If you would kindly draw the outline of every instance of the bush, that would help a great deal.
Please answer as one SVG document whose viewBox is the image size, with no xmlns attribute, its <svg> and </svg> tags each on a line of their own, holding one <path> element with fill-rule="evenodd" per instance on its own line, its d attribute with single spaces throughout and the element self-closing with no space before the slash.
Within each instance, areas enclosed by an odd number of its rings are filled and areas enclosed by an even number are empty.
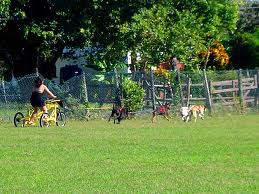
<svg viewBox="0 0 259 194">
<path fill-rule="evenodd" d="M 209 80 L 214 81 L 218 81 L 233 80 L 237 79 L 237 71 L 233 70 L 231 71 L 207 71 L 207 76 Z"/>
<path fill-rule="evenodd" d="M 66 98 L 64 104 L 65 102 L 66 109 L 66 113 L 69 118 L 84 119 L 86 116 L 86 109 L 88 105 L 87 104 L 83 104 L 79 102 L 81 101 L 75 98 L 71 96 L 73 95 L 68 95 L 70 96 Z"/>
<path fill-rule="evenodd" d="M 145 93 L 144 89 L 135 82 L 131 80 L 125 78 L 123 81 L 122 86 L 124 100 L 123 102 L 125 107 L 129 109 L 129 111 L 133 111 L 134 112 L 143 108 L 143 102 Z"/>
</svg>

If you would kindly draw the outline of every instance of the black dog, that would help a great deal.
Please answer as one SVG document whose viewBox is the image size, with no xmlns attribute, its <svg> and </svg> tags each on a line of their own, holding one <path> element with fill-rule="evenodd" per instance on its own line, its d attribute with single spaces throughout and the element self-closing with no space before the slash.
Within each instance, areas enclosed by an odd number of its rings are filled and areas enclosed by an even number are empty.
<svg viewBox="0 0 259 194">
<path fill-rule="evenodd" d="M 115 125 L 116 121 L 117 119 L 117 124 L 120 124 L 121 120 L 125 119 L 127 117 L 128 113 L 126 108 L 122 107 L 115 108 L 115 105 L 113 105 L 113 108 L 110 116 L 108 121 L 112 120 L 110 119 L 113 118 L 114 122 Z"/>
</svg>

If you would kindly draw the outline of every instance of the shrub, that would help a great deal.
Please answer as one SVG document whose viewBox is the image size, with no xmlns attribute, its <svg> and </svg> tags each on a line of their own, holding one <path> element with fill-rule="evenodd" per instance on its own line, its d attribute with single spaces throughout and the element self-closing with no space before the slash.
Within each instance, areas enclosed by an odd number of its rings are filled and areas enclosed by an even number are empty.
<svg viewBox="0 0 259 194">
<path fill-rule="evenodd" d="M 143 102 L 145 93 L 144 89 L 135 82 L 131 80 L 125 78 L 123 81 L 122 86 L 124 100 L 123 102 L 125 107 L 126 107 L 131 111 L 135 111 L 139 110 L 143 108 Z"/>
<path fill-rule="evenodd" d="M 231 71 L 207 71 L 207 76 L 209 80 L 214 81 L 218 81 L 233 80 L 238 79 L 237 76 L 237 71 L 233 70 Z"/>
<path fill-rule="evenodd" d="M 72 96 L 73 95 L 69 95 L 65 100 L 65 106 L 67 107 L 66 112 L 66 113 L 69 118 L 84 119 L 86 116 L 86 112 L 87 104 L 84 104 L 80 103 L 80 101 Z"/>
</svg>

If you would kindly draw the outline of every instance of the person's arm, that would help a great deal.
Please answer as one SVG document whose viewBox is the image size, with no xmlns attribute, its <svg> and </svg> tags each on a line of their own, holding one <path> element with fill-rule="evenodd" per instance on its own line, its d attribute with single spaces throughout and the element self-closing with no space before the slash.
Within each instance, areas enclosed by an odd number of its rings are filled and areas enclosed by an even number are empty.
<svg viewBox="0 0 259 194">
<path fill-rule="evenodd" d="M 58 97 L 54 95 L 47 87 L 47 86 L 44 85 L 44 91 L 46 91 L 46 93 L 50 96 L 48 97 L 54 98 Z"/>
</svg>

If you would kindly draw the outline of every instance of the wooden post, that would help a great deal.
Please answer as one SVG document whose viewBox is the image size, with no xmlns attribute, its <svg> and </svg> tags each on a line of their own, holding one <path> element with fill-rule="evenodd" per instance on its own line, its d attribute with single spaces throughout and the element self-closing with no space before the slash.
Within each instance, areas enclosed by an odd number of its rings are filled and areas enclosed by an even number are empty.
<svg viewBox="0 0 259 194">
<path fill-rule="evenodd" d="M 177 74 L 179 89 L 180 90 L 179 93 L 181 101 L 181 106 L 184 106 L 183 97 L 182 88 L 181 83 L 180 72 L 178 68 L 177 70 Z"/>
<path fill-rule="evenodd" d="M 115 99 L 116 102 L 115 103 L 119 106 L 123 105 L 121 103 L 121 92 L 119 86 L 118 73 L 116 68 L 114 68 L 115 83 L 116 89 L 116 101 Z"/>
<path fill-rule="evenodd" d="M 117 70 L 115 67 L 114 69 L 115 83 L 116 88 L 118 89 L 119 87 L 118 75 Z"/>
<path fill-rule="evenodd" d="M 154 79 L 154 74 L 153 70 L 150 71 L 151 81 L 151 91 L 152 103 L 152 107 L 155 112 L 156 107 L 155 102 L 155 94 Z"/>
<path fill-rule="evenodd" d="M 170 83 L 168 83 L 169 90 L 170 92 L 170 94 L 171 104 L 173 100 L 173 95 L 172 84 Z"/>
<path fill-rule="evenodd" d="M 151 94 L 149 86 L 147 79 L 147 74 L 146 76 L 147 71 L 144 71 L 144 75 L 143 88 L 145 91 L 146 97 L 145 95 L 146 102 L 145 100 L 146 106 L 148 106 L 149 107 L 151 103 L 150 102 L 151 98 Z"/>
<path fill-rule="evenodd" d="M 4 97 L 5 103 L 7 103 L 7 100 L 5 88 L 4 80 L 2 80 L 2 84 Z"/>
<path fill-rule="evenodd" d="M 164 88 L 163 89 L 163 98 L 164 104 L 166 101 L 166 94 L 167 96 L 166 89 L 166 85 L 167 84 L 163 83 Z"/>
<path fill-rule="evenodd" d="M 189 106 L 190 96 L 191 80 L 191 78 L 188 78 L 187 85 L 187 99 L 186 106 L 188 107 Z"/>
<path fill-rule="evenodd" d="M 209 86 L 206 73 L 206 72 L 205 68 L 203 71 L 204 79 L 204 85 L 205 89 L 206 101 L 207 101 L 206 103 L 208 107 L 209 113 L 210 115 L 212 112 L 212 104 L 211 97 L 210 93 Z"/>
<path fill-rule="evenodd" d="M 36 75 L 38 78 L 39 74 L 38 67 L 36 67 Z"/>
<path fill-rule="evenodd" d="M 244 100 L 243 91 L 242 76 L 242 71 L 240 68 L 238 71 L 238 87 L 239 91 L 238 89 L 238 94 L 240 102 L 240 105 L 243 112 L 244 104 Z"/>
<path fill-rule="evenodd" d="M 86 81 L 85 72 L 83 72 L 83 85 L 84 97 L 85 97 L 84 101 L 87 102 L 88 102 L 88 98 L 87 87 Z"/>
<path fill-rule="evenodd" d="M 233 104 L 235 104 L 236 96 L 236 94 L 234 90 L 232 93 L 233 100 Z M 232 80 L 232 87 L 233 89 L 236 88 L 235 82 L 236 81 Z"/>
<path fill-rule="evenodd" d="M 250 73 L 248 69 L 246 69 L 246 73 L 247 77 L 250 77 Z"/>
<path fill-rule="evenodd" d="M 212 107 L 214 102 L 213 101 L 212 88 L 212 81 L 211 80 L 207 81 L 209 82 L 209 89 L 210 95 L 211 103 Z"/>
<path fill-rule="evenodd" d="M 121 101 L 123 102 L 121 102 L 124 106 L 123 101 L 124 100 L 123 93 L 123 73 L 120 73 L 119 80 L 119 86 Z"/>
</svg>

